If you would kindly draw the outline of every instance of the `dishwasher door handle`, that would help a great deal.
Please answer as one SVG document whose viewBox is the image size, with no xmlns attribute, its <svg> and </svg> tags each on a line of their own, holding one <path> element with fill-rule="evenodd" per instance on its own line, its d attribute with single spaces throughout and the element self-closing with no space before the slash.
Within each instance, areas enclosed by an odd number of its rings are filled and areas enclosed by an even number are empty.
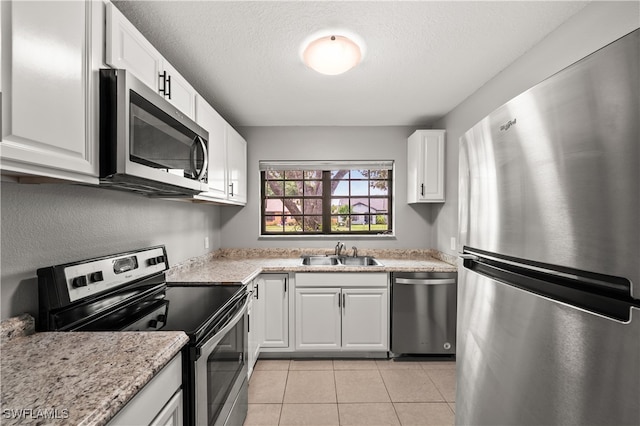
<svg viewBox="0 0 640 426">
<path fill-rule="evenodd" d="M 414 279 L 398 278 L 394 278 L 394 284 L 422 285 L 448 285 L 457 283 L 455 279 Z"/>
</svg>

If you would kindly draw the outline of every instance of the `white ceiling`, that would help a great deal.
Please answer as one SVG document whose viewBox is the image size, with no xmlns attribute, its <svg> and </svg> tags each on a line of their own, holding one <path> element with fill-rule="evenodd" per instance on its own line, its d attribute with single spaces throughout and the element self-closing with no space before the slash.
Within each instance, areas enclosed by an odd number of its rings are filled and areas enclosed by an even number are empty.
<svg viewBox="0 0 640 426">
<path fill-rule="evenodd" d="M 428 125 L 448 112 L 587 4 L 583 1 L 233 1 L 131 1 L 113 0 L 117 7 L 233 126 L 364 125 Z M 325 76 L 308 69 L 300 60 L 300 44 L 311 34 L 328 28 L 348 30 L 360 36 L 366 44 L 365 57 L 359 66 L 340 76 Z"/>
</svg>

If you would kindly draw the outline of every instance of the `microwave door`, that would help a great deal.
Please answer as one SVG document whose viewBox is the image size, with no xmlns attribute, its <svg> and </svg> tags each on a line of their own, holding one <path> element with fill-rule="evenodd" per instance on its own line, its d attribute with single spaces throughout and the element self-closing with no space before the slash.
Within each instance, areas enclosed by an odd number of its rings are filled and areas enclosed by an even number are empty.
<svg viewBox="0 0 640 426">
<path fill-rule="evenodd" d="M 160 179 L 170 183 L 181 184 L 179 182 L 187 181 L 193 189 L 200 189 L 205 177 L 208 160 L 206 144 L 200 136 L 183 125 L 179 121 L 167 116 L 166 112 L 151 103 L 131 88 L 130 92 L 129 125 L 129 155 L 126 159 L 127 166 L 137 174 L 144 173 L 144 177 L 151 179 Z"/>
</svg>

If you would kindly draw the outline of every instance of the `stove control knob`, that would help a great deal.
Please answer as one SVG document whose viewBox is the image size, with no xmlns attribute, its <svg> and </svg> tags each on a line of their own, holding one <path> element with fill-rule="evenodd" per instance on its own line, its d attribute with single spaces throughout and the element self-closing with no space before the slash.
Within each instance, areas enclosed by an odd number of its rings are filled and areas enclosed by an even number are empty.
<svg viewBox="0 0 640 426">
<path fill-rule="evenodd" d="M 148 325 L 150 329 L 151 328 L 155 328 L 153 329 L 157 328 L 158 324 L 158 322 L 159 321 L 151 319 L 153 320 L 150 320 Z"/>
<path fill-rule="evenodd" d="M 158 314 L 157 321 L 159 322 L 166 323 L 167 317 L 165 314 L 160 314 L 159 316 Z"/>
<path fill-rule="evenodd" d="M 164 263 L 165 261 L 165 256 L 163 255 L 159 256 L 156 259 L 158 263 Z"/>
<path fill-rule="evenodd" d="M 99 282 L 104 280 L 103 274 L 102 271 L 98 271 L 90 274 L 89 279 L 91 283 Z"/>
<path fill-rule="evenodd" d="M 83 276 L 78 276 L 72 279 L 72 285 L 74 288 L 85 287 L 87 286 L 87 280 L 86 276 L 82 275 Z"/>
<path fill-rule="evenodd" d="M 151 266 L 156 265 L 157 263 L 157 259 L 155 258 L 149 258 L 148 261 L 148 265 Z"/>
</svg>

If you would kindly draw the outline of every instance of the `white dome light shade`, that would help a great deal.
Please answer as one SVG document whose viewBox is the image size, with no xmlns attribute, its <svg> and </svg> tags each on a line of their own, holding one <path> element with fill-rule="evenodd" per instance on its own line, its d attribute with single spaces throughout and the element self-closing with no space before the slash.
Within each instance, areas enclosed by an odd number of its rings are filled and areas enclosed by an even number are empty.
<svg viewBox="0 0 640 426">
<path fill-rule="evenodd" d="M 345 36 L 335 35 L 332 35 L 319 38 L 309 43 L 303 52 L 303 60 L 306 65 L 318 72 L 327 75 L 336 75 L 341 74 L 356 66 L 360 62 L 362 55 L 360 47 L 353 41 Z"/>
</svg>

